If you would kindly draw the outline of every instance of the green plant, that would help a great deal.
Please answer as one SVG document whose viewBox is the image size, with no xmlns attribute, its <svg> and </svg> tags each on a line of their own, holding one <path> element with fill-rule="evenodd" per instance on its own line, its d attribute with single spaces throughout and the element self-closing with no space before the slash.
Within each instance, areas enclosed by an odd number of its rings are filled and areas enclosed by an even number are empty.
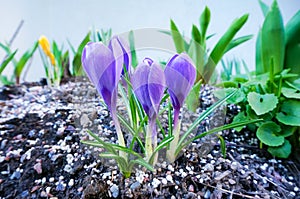
<svg viewBox="0 0 300 199">
<path fill-rule="evenodd" d="M 243 37 L 234 38 L 236 34 L 242 27 L 246 22 L 248 18 L 248 14 L 246 14 L 232 22 L 230 26 L 209 53 L 205 41 L 214 35 L 207 36 L 207 32 L 208 26 L 210 22 L 210 10 L 206 6 L 200 17 L 199 22 L 199 27 L 193 24 L 192 31 L 192 39 L 189 41 L 186 40 L 182 34 L 180 34 L 179 30 L 173 20 L 171 20 L 170 25 L 171 32 L 170 33 L 173 39 L 176 49 L 177 53 L 186 52 L 193 60 L 196 66 L 197 71 L 197 75 L 195 83 L 190 96 L 188 96 L 187 103 L 189 109 L 194 111 L 199 106 L 198 101 L 194 98 L 199 94 L 201 83 L 208 83 L 212 76 L 218 63 L 222 58 L 224 54 L 232 49 L 237 46 L 247 41 L 252 38 L 252 35 L 242 36 Z"/>
<path fill-rule="evenodd" d="M 280 73 L 284 69 L 290 69 L 292 73 L 300 74 L 300 60 L 299 56 L 300 52 L 300 37 L 299 39 L 300 31 L 300 11 L 297 12 L 288 22 L 285 27 L 283 24 L 283 20 L 276 0 L 274 0 L 270 8 L 265 4 L 261 1 L 259 1 L 263 12 L 265 16 L 265 19 L 262 27 L 259 32 L 256 42 L 256 73 L 261 74 L 269 72 L 272 70 L 272 73 L 276 74 Z"/>
<path fill-rule="evenodd" d="M 265 121 L 252 125 L 247 125 L 251 130 L 256 132 L 257 137 L 260 141 L 260 147 L 267 146 L 270 153 L 277 157 L 286 158 L 293 152 L 299 151 L 300 137 L 300 119 L 299 115 L 300 107 L 300 88 L 299 84 L 300 80 L 298 71 L 300 62 L 297 62 L 298 58 L 294 53 L 298 52 L 296 46 L 299 45 L 299 39 L 295 34 L 299 33 L 300 27 L 300 12 L 298 11 L 286 25 L 286 32 L 284 29 L 282 18 L 276 0 L 269 9 L 267 5 L 260 1 L 260 5 L 266 18 L 260 31 L 257 38 L 256 55 L 256 69 L 255 73 L 249 73 L 243 77 L 238 78 L 234 77 L 229 81 L 223 83 L 222 86 L 226 87 L 225 92 L 229 92 L 234 88 L 240 87 L 240 90 L 234 99 L 231 99 L 231 103 L 235 103 L 241 106 L 241 112 L 235 116 L 233 121 L 235 122 L 247 119 L 255 119 L 260 118 Z M 216 96 L 223 97 L 216 90 Z M 294 60 L 286 61 L 293 56 Z M 243 128 L 235 128 L 239 131 Z"/>
<path fill-rule="evenodd" d="M 9 45 L 7 43 L 7 45 L 0 43 L 0 47 L 6 51 L 7 55 L 7 57 L 5 61 L 1 64 L 0 71 L 0 76 L 2 72 L 5 69 L 9 62 L 12 62 L 13 66 L 14 64 L 14 69 L 13 76 L 9 79 L 5 76 L 1 76 L 1 79 L 2 83 L 7 84 L 11 84 L 15 83 L 19 85 L 20 81 L 21 74 L 24 68 L 27 63 L 32 57 L 38 46 L 38 42 L 35 42 L 32 48 L 26 51 L 17 62 L 15 55 L 17 51 L 18 50 L 12 51 Z"/>
<path fill-rule="evenodd" d="M 186 54 L 176 55 L 170 59 L 164 71 L 161 66 L 149 58 L 145 58 L 143 62 L 138 65 L 133 73 L 129 73 L 131 65 L 131 51 L 129 46 L 120 37 L 114 36 L 109 42 L 108 47 L 100 42 L 91 42 L 86 45 L 83 51 L 82 58 L 83 67 L 89 78 L 96 87 L 99 93 L 102 97 L 110 113 L 115 126 L 118 144 L 114 144 L 104 141 L 93 133 L 88 131 L 91 136 L 94 140 L 81 142 L 92 146 L 104 148 L 106 152 L 100 154 L 100 157 L 114 159 L 125 177 L 130 177 L 134 164 L 139 164 L 152 171 L 156 163 L 158 154 L 163 148 L 167 148 L 169 156 L 166 158 L 171 162 L 175 161 L 181 150 L 194 140 L 218 131 L 241 126 L 259 121 L 261 120 L 249 120 L 227 125 L 213 129 L 192 139 L 188 139 L 194 128 L 218 107 L 235 94 L 237 91 L 232 92 L 203 113 L 199 117 L 184 134 L 180 138 L 180 124 L 179 115 L 180 109 L 189 90 L 193 85 L 196 73 L 195 68 Z M 121 96 L 127 111 L 126 117 L 117 113 L 116 105 L 117 103 L 117 96 Z M 157 117 L 164 112 L 168 112 L 168 132 L 163 128 Z M 121 123 L 131 135 L 132 139 L 125 142 Z M 158 126 L 164 138 L 158 143 L 157 138 L 158 130 Z M 224 139 L 220 138 L 223 152 L 225 155 L 225 146 Z M 141 154 L 138 154 L 135 150 L 135 145 L 140 148 Z M 168 104 L 162 108 L 160 108 L 162 104 Z M 183 70 L 184 66 L 190 70 Z M 167 86 L 168 93 L 164 92 Z M 124 80 L 119 84 L 120 79 Z M 188 84 L 183 83 L 188 80 Z M 177 85 L 182 85 L 179 89 Z M 170 95 L 171 103 L 168 99 Z M 173 107 L 173 117 L 172 114 L 172 105 Z M 172 80 L 173 77 L 174 82 L 168 80 Z"/>
</svg>

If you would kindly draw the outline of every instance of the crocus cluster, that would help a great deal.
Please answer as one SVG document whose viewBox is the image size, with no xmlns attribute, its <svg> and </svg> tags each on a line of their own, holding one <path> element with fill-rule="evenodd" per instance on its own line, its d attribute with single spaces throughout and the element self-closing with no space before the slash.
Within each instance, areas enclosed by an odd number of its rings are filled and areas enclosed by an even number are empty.
<svg viewBox="0 0 300 199">
<path fill-rule="evenodd" d="M 174 111 L 173 126 L 173 134 L 169 132 L 170 136 L 174 136 L 174 140 L 170 144 L 170 148 L 167 157 L 169 161 L 175 161 L 175 148 L 178 142 L 180 127 L 180 122 L 179 118 L 180 110 L 183 105 L 186 98 L 194 83 L 196 75 L 196 70 L 190 58 L 185 54 L 175 54 L 167 64 L 164 71 L 160 65 L 149 58 L 145 58 L 137 67 L 133 73 L 130 73 L 130 84 L 134 93 L 144 110 L 148 118 L 148 122 L 145 140 L 145 160 L 154 165 L 158 154 L 154 154 L 154 150 L 157 146 L 157 137 L 156 122 L 159 112 L 159 106 L 167 88 L 169 93 Z M 115 125 L 118 138 L 119 145 L 126 148 L 125 143 L 116 112 L 116 108 L 118 89 L 118 84 L 125 72 L 131 72 L 131 55 L 128 45 L 119 37 L 115 36 L 110 41 L 108 47 L 100 42 L 94 42 L 88 43 L 84 49 L 82 56 L 82 61 L 84 69 L 92 83 L 94 84 L 101 95 L 110 112 Z M 126 159 L 123 151 L 119 155 Z"/>
</svg>

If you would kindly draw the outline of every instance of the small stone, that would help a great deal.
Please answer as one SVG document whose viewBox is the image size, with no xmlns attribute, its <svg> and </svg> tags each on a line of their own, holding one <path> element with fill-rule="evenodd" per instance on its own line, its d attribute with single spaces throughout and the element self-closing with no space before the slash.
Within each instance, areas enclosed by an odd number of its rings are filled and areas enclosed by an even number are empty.
<svg viewBox="0 0 300 199">
<path fill-rule="evenodd" d="M 113 197 L 116 198 L 118 197 L 119 193 L 119 189 L 117 185 L 113 184 L 114 185 L 110 187 L 110 191 Z"/>
<path fill-rule="evenodd" d="M 236 169 L 237 171 L 238 166 L 237 162 L 232 162 L 230 165 L 231 169 L 235 171 Z"/>
<path fill-rule="evenodd" d="M 152 182 L 152 184 L 153 188 L 157 188 L 161 182 L 159 182 L 161 181 L 156 178 L 154 178 Z"/>
<path fill-rule="evenodd" d="M 174 172 L 174 167 L 172 165 L 168 165 L 168 170 L 172 172 Z"/>
<path fill-rule="evenodd" d="M 21 175 L 20 171 L 16 170 L 10 177 L 11 180 L 16 179 L 20 179 Z"/>
<path fill-rule="evenodd" d="M 211 194 L 210 190 L 207 190 L 204 195 L 204 197 L 205 199 L 209 199 L 211 195 Z"/>
<path fill-rule="evenodd" d="M 141 187 L 141 185 L 138 181 L 133 183 L 132 183 L 130 187 L 131 190 L 133 190 L 137 189 Z"/>
<path fill-rule="evenodd" d="M 294 187 L 294 191 L 297 192 L 299 191 L 299 188 L 298 187 Z"/>
<path fill-rule="evenodd" d="M 69 187 L 72 187 L 74 184 L 74 179 L 70 179 L 70 180 L 68 184 Z"/>
<path fill-rule="evenodd" d="M 171 175 L 167 175 L 166 178 L 169 182 L 173 183 L 173 177 Z"/>
<path fill-rule="evenodd" d="M 231 185 L 237 184 L 236 183 L 236 181 L 232 179 L 230 179 L 228 180 Z"/>
<path fill-rule="evenodd" d="M 225 177 L 231 173 L 231 171 L 227 170 L 228 171 L 223 172 L 214 178 L 215 180 L 220 181 L 221 180 Z"/>
<path fill-rule="evenodd" d="M 34 165 L 34 170 L 39 174 L 43 173 L 42 172 L 42 166 L 41 162 L 39 162 Z"/>
<path fill-rule="evenodd" d="M 194 186 L 193 185 L 189 185 L 188 190 L 190 192 L 194 192 Z"/>
<path fill-rule="evenodd" d="M 166 178 L 163 178 L 161 181 L 163 185 L 166 185 L 168 183 Z"/>
<path fill-rule="evenodd" d="M 55 178 L 54 180 L 54 177 L 50 177 L 49 180 L 50 183 L 54 182 Z"/>
<path fill-rule="evenodd" d="M 214 166 L 211 164 L 209 163 L 205 165 L 203 169 L 205 171 L 211 172 L 214 171 Z"/>
<path fill-rule="evenodd" d="M 22 192 L 21 195 L 22 198 L 27 198 L 28 194 L 29 196 L 29 192 L 30 191 L 26 190 Z"/>
</svg>

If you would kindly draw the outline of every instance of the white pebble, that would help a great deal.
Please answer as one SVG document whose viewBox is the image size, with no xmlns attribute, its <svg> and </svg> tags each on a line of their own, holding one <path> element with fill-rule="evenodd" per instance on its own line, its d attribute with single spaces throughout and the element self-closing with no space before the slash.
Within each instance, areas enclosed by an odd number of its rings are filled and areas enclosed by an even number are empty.
<svg viewBox="0 0 300 199">
<path fill-rule="evenodd" d="M 52 178 L 49 178 L 49 182 L 51 183 L 54 182 L 55 178 L 54 180 L 54 177 L 50 177 Z"/>
<path fill-rule="evenodd" d="M 162 184 L 166 185 L 167 183 L 167 179 L 165 178 L 163 178 L 161 182 L 162 182 Z"/>
<path fill-rule="evenodd" d="M 74 184 L 74 179 L 70 179 L 70 180 L 68 184 L 69 187 L 72 187 Z"/>
<path fill-rule="evenodd" d="M 173 183 L 173 179 L 171 175 L 167 175 L 166 178 L 169 182 Z"/>
<path fill-rule="evenodd" d="M 174 169 L 172 165 L 168 165 L 168 170 L 171 170 L 169 171 L 174 172 Z"/>
</svg>

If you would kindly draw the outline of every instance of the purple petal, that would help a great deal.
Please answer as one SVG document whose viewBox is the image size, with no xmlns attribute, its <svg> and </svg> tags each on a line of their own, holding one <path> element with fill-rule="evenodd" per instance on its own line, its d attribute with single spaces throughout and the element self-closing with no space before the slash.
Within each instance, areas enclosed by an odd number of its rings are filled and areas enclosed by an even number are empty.
<svg viewBox="0 0 300 199">
<path fill-rule="evenodd" d="M 165 74 L 166 80 L 166 84 L 168 88 L 168 91 L 170 95 L 173 107 L 176 109 L 180 109 L 181 108 L 183 104 L 185 99 L 190 91 L 194 83 L 196 76 L 196 70 L 192 62 L 192 61 L 186 54 L 182 53 L 182 54 L 173 56 L 167 64 L 164 72 Z"/>
<path fill-rule="evenodd" d="M 83 67 L 88 76 L 90 80 L 96 87 L 98 91 L 102 96 L 109 109 L 115 104 L 114 93 L 117 86 L 118 81 L 119 77 L 116 74 L 116 63 L 113 54 L 110 49 L 106 47 L 103 43 L 99 42 L 94 43 L 90 41 L 85 47 L 83 51 L 82 57 L 82 61 Z"/>
<path fill-rule="evenodd" d="M 123 65 L 124 65 L 126 69 L 130 74 L 131 66 L 131 53 L 129 45 L 122 38 L 118 36 L 114 36 L 110 41 L 108 46 L 112 51 L 113 52 L 115 57 L 118 61 L 118 67 L 121 67 L 122 74 L 124 75 L 124 70 Z"/>
<path fill-rule="evenodd" d="M 156 117 L 156 116 L 158 112 L 160 102 L 162 98 L 165 86 L 165 80 L 163 71 L 159 65 L 155 64 L 155 63 L 150 66 L 146 63 L 142 63 L 138 65 L 137 69 L 133 75 L 132 78 L 132 85 L 135 93 L 138 99 L 142 105 L 146 113 L 150 119 Z"/>
</svg>

